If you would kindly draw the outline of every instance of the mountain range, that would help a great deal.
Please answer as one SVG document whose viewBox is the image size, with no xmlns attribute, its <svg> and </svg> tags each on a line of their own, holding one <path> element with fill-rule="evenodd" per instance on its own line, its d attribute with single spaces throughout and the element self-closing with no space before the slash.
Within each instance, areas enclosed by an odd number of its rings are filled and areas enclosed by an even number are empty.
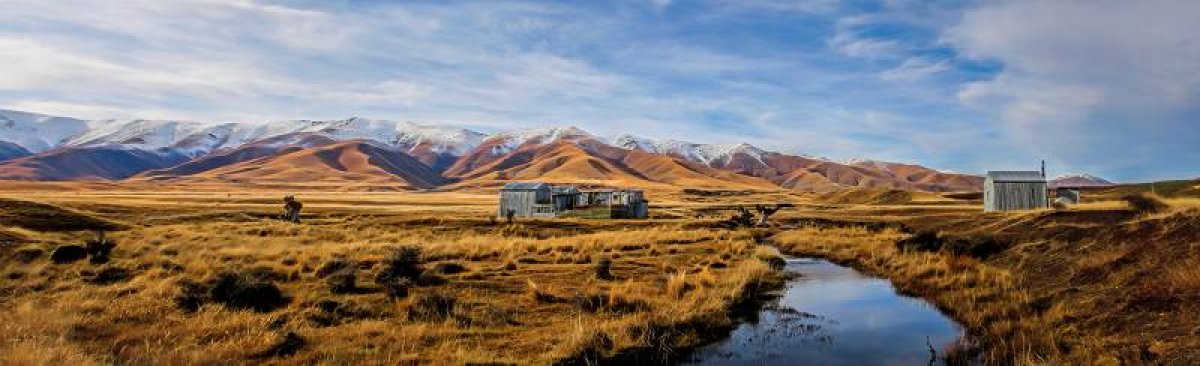
<svg viewBox="0 0 1200 366">
<path fill-rule="evenodd" d="M 511 180 L 536 180 L 610 186 L 674 187 L 726 189 L 782 189 L 823 192 L 847 188 L 877 188 L 936 192 L 980 190 L 982 177 L 941 171 L 913 164 L 867 160 L 841 161 L 769 151 L 747 144 L 716 145 L 673 140 L 659 140 L 627 135 L 607 139 L 573 127 L 565 127 L 486 134 L 462 128 L 360 118 L 321 121 L 299 120 L 258 123 L 206 122 L 158 120 L 87 120 L 0 109 L 0 180 L 88 180 L 185 183 L 358 183 L 390 186 L 399 189 L 459 189 L 497 186 Z"/>
</svg>

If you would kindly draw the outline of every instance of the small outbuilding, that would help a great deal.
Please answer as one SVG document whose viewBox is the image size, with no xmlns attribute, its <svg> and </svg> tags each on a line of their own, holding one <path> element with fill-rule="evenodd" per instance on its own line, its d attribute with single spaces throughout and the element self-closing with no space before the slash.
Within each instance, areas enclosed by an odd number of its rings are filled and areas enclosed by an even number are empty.
<svg viewBox="0 0 1200 366">
<path fill-rule="evenodd" d="M 582 191 L 575 187 L 562 185 L 551 185 L 539 182 L 516 182 L 506 184 L 500 191 L 498 217 L 547 217 L 612 218 L 648 218 L 648 203 L 642 191 L 633 189 L 605 190 L 592 190 Z"/>
<path fill-rule="evenodd" d="M 986 212 L 1039 209 L 1048 207 L 1048 187 L 1044 174 L 1038 171 L 989 171 L 986 176 L 984 184 L 984 207 Z"/>
</svg>

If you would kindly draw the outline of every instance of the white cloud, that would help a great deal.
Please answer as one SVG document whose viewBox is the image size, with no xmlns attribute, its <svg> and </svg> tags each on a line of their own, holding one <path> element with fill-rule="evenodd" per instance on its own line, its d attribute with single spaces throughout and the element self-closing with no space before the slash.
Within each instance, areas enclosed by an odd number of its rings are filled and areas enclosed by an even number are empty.
<svg viewBox="0 0 1200 366">
<path fill-rule="evenodd" d="M 1200 103 L 1200 25 L 1194 14 L 1200 14 L 1200 2 L 1157 0 L 1136 1 L 1020 0 L 985 4 L 964 14 L 960 23 L 945 30 L 941 40 L 967 58 L 999 62 L 1003 68 L 993 79 L 963 84 L 957 96 L 964 105 L 995 111 L 1012 136 L 1032 149 L 1061 159 L 1066 164 L 1083 165 L 1100 160 L 1109 162 L 1108 169 L 1127 169 L 1125 174 L 1146 174 L 1134 171 L 1165 163 L 1130 160 L 1128 149 L 1111 149 L 1115 145 L 1135 143 L 1148 149 L 1147 156 L 1200 157 L 1200 149 L 1179 147 L 1200 142 L 1200 134 L 1179 135 L 1179 131 L 1195 131 L 1200 118 L 1194 106 Z"/>
<path fill-rule="evenodd" d="M 882 72 L 880 76 L 883 80 L 890 81 L 914 81 L 922 79 L 930 75 L 945 71 L 951 69 L 947 60 L 939 60 L 935 61 L 925 57 L 915 56 L 908 58 L 902 63 L 896 67 Z"/>
</svg>

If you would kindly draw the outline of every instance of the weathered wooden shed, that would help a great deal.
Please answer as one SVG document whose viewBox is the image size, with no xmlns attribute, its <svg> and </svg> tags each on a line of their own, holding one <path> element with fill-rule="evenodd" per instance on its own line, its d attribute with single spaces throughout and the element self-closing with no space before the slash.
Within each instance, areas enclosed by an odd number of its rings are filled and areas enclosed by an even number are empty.
<svg viewBox="0 0 1200 366">
<path fill-rule="evenodd" d="M 551 217 L 555 216 L 553 200 L 553 193 L 550 185 L 539 182 L 515 182 L 507 184 L 501 189 L 498 216 L 506 217 L 510 214 L 516 217 L 534 217 L 538 216 Z"/>
<path fill-rule="evenodd" d="M 1040 209 L 1048 207 L 1048 199 L 1047 182 L 1044 175 L 1037 171 L 989 171 L 986 176 L 984 184 L 984 207 L 986 212 L 1000 211 Z"/>
</svg>

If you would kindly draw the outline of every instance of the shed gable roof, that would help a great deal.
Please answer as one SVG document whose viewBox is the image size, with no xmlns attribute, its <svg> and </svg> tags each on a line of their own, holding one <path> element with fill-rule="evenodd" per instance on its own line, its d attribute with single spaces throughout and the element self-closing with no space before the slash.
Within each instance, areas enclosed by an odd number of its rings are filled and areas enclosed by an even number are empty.
<svg viewBox="0 0 1200 366">
<path fill-rule="evenodd" d="M 1039 171 L 990 171 L 986 174 L 988 179 L 997 182 L 1046 182 L 1045 176 L 1044 178 Z"/>
<path fill-rule="evenodd" d="M 538 190 L 547 188 L 549 186 L 545 183 L 539 182 L 513 182 L 505 184 L 502 190 Z"/>
</svg>

